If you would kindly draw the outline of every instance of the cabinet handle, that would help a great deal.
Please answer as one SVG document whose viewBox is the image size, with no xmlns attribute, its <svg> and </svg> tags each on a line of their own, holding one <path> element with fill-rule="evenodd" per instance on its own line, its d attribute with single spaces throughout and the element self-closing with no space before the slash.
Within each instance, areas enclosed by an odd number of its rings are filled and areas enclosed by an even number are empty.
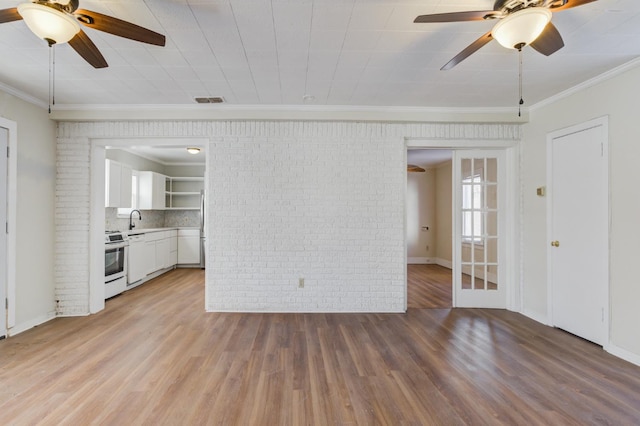
<svg viewBox="0 0 640 426">
<path fill-rule="evenodd" d="M 560 245 L 559 241 L 552 241 L 551 244 L 551 246 L 556 247 L 556 248 L 560 246 Z"/>
</svg>

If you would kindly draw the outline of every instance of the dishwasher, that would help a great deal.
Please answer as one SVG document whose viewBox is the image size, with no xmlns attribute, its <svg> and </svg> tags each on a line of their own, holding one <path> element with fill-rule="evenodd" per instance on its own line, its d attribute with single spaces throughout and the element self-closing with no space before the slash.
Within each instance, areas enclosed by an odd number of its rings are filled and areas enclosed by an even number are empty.
<svg viewBox="0 0 640 426">
<path fill-rule="evenodd" d="M 135 286 L 137 282 L 146 277 L 147 273 L 147 260 L 145 254 L 145 243 L 146 239 L 145 234 L 135 234 L 128 237 L 129 244 L 128 257 L 128 266 L 127 287 L 131 288 Z"/>
</svg>

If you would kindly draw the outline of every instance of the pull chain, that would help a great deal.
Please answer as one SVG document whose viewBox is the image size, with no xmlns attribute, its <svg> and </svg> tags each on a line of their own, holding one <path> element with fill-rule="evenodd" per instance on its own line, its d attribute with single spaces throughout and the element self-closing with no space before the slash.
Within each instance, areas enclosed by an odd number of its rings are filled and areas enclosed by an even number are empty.
<svg viewBox="0 0 640 426">
<path fill-rule="evenodd" d="M 55 42 L 51 41 L 52 40 L 47 40 L 49 44 L 49 101 L 48 112 L 51 113 L 51 109 L 52 105 L 55 105 Z"/>
<path fill-rule="evenodd" d="M 48 89 L 49 90 L 48 97 L 48 110 L 49 114 L 51 113 L 51 109 L 52 89 L 52 83 L 53 79 L 52 72 L 53 65 L 52 67 L 53 59 L 53 45 L 49 43 L 49 79 L 48 84 L 49 82 Z"/>
<path fill-rule="evenodd" d="M 522 48 L 521 46 L 518 50 L 519 60 L 519 97 L 518 116 L 521 117 L 521 108 L 524 103 L 523 96 L 523 57 Z"/>
</svg>

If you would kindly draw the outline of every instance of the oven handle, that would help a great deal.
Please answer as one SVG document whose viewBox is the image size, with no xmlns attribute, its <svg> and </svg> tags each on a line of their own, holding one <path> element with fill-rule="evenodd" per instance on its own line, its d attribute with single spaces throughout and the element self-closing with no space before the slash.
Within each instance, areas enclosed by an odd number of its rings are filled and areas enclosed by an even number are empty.
<svg viewBox="0 0 640 426">
<path fill-rule="evenodd" d="M 130 246 L 129 245 L 128 241 L 123 243 L 106 243 L 105 246 L 105 251 L 109 251 L 115 249 L 117 249 Z"/>
</svg>

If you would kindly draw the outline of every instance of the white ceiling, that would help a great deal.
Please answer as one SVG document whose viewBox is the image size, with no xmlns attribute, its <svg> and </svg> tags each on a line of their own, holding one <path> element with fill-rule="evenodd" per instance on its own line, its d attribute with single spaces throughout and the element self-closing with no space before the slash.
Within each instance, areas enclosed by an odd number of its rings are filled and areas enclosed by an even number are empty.
<svg viewBox="0 0 640 426">
<path fill-rule="evenodd" d="M 425 168 L 430 168 L 439 165 L 452 159 L 452 150 L 448 149 L 409 149 L 407 152 L 407 164 L 416 165 Z"/>
<path fill-rule="evenodd" d="M 205 165 L 205 147 L 201 145 L 196 146 L 202 150 L 197 154 L 191 154 L 186 150 L 187 146 L 155 146 L 133 146 L 126 148 L 120 148 L 126 151 L 136 155 L 153 161 L 163 165 Z"/>
<path fill-rule="evenodd" d="M 80 7 L 123 19 L 167 35 L 166 47 L 150 46 L 85 28 L 110 65 L 107 69 L 94 70 L 67 45 L 56 46 L 55 95 L 56 105 L 195 105 L 194 97 L 222 96 L 229 105 L 289 105 L 455 107 L 467 108 L 516 106 L 518 98 L 517 53 L 492 42 L 452 70 L 440 71 L 441 66 L 491 28 L 493 22 L 474 22 L 414 25 L 413 20 L 419 14 L 472 10 L 491 10 L 494 0 L 80 0 Z M 554 14 L 553 21 L 564 37 L 565 47 L 548 58 L 526 47 L 524 57 L 524 100 L 529 106 L 632 60 L 640 56 L 640 0 L 602 0 Z M 46 103 L 48 99 L 48 49 L 45 42 L 35 37 L 22 21 L 0 24 L 0 84 Z M 16 7 L 20 0 L 3 0 L 1 7 Z"/>
</svg>

